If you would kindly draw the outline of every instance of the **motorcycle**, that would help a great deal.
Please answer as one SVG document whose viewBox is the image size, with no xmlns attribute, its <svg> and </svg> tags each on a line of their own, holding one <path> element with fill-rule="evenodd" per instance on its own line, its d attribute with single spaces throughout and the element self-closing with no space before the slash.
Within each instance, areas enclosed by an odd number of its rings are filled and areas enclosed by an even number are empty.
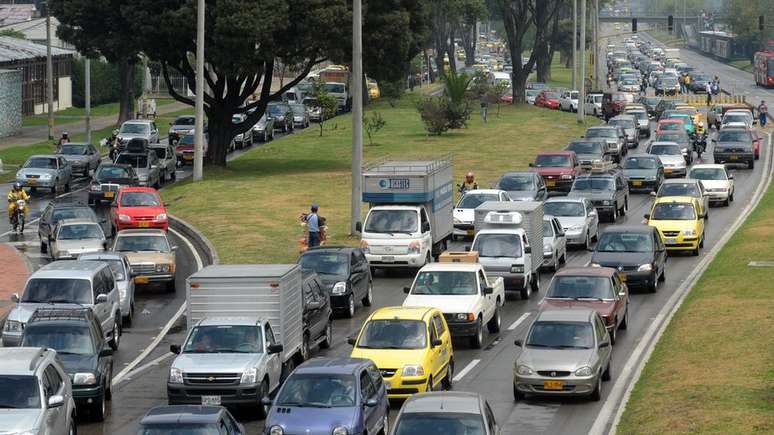
<svg viewBox="0 0 774 435">
<path fill-rule="evenodd" d="M 13 213 L 12 218 L 13 231 L 19 233 L 19 234 L 23 233 L 25 224 L 25 217 L 26 202 L 23 198 L 16 201 L 16 206 Z"/>
</svg>

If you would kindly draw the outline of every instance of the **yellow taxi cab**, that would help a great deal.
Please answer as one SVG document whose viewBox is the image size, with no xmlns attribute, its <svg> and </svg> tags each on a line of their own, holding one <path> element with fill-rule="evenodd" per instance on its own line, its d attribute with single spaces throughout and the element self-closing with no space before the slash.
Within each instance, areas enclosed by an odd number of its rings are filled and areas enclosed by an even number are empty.
<svg viewBox="0 0 774 435">
<path fill-rule="evenodd" d="M 705 217 L 700 203 L 696 198 L 683 196 L 657 198 L 651 209 L 650 213 L 645 215 L 648 225 L 656 227 L 661 235 L 668 251 L 690 251 L 694 256 L 698 256 L 700 248 L 704 248 L 705 232 Z"/>
<path fill-rule="evenodd" d="M 380 89 L 377 82 L 375 80 L 371 79 L 367 79 L 366 83 L 367 85 L 368 92 L 371 99 L 376 99 L 380 98 Z"/>
<path fill-rule="evenodd" d="M 364 358 L 372 360 L 380 370 L 386 385 L 389 399 L 405 399 L 417 393 L 431 391 L 442 388 L 451 390 L 454 368 L 454 363 L 451 336 L 443 314 L 439 309 L 427 307 L 405 307 L 398 306 L 382 308 L 371 314 L 362 327 L 357 337 L 352 337 L 348 340 L 354 347 L 350 357 L 357 358 Z"/>
</svg>

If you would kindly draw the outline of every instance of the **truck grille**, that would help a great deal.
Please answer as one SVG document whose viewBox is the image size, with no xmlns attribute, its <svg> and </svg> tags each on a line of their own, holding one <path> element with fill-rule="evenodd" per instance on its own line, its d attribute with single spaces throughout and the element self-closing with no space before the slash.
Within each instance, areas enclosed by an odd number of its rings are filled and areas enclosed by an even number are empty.
<svg viewBox="0 0 774 435">
<path fill-rule="evenodd" d="M 151 274 L 155 272 L 155 264 L 149 263 L 142 263 L 138 264 L 131 264 L 132 272 L 136 275 Z"/>
<path fill-rule="evenodd" d="M 189 385 L 238 385 L 241 379 L 241 374 L 237 373 L 184 373 L 184 382 Z"/>
</svg>

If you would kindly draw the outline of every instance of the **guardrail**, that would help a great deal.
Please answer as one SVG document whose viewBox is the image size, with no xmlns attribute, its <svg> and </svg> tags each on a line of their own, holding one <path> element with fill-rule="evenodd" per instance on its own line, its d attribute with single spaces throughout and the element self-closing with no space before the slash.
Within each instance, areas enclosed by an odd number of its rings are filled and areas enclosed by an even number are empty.
<svg viewBox="0 0 774 435">
<path fill-rule="evenodd" d="M 712 96 L 710 105 L 723 104 L 737 104 L 748 105 L 745 95 L 733 95 L 723 93 Z M 706 94 L 690 94 L 688 95 L 680 95 L 673 97 L 665 97 L 665 99 L 683 101 L 687 104 L 695 106 L 706 106 L 707 98 Z"/>
</svg>

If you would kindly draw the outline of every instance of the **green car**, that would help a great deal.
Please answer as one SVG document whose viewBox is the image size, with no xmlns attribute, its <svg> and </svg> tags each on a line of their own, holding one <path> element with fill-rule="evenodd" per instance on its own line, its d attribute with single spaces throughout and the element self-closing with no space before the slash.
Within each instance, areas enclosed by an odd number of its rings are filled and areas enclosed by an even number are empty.
<svg viewBox="0 0 774 435">
<path fill-rule="evenodd" d="M 693 117 L 689 114 L 669 111 L 661 119 L 678 119 L 684 121 L 684 125 L 689 136 L 693 136 L 696 130 Z"/>
</svg>

